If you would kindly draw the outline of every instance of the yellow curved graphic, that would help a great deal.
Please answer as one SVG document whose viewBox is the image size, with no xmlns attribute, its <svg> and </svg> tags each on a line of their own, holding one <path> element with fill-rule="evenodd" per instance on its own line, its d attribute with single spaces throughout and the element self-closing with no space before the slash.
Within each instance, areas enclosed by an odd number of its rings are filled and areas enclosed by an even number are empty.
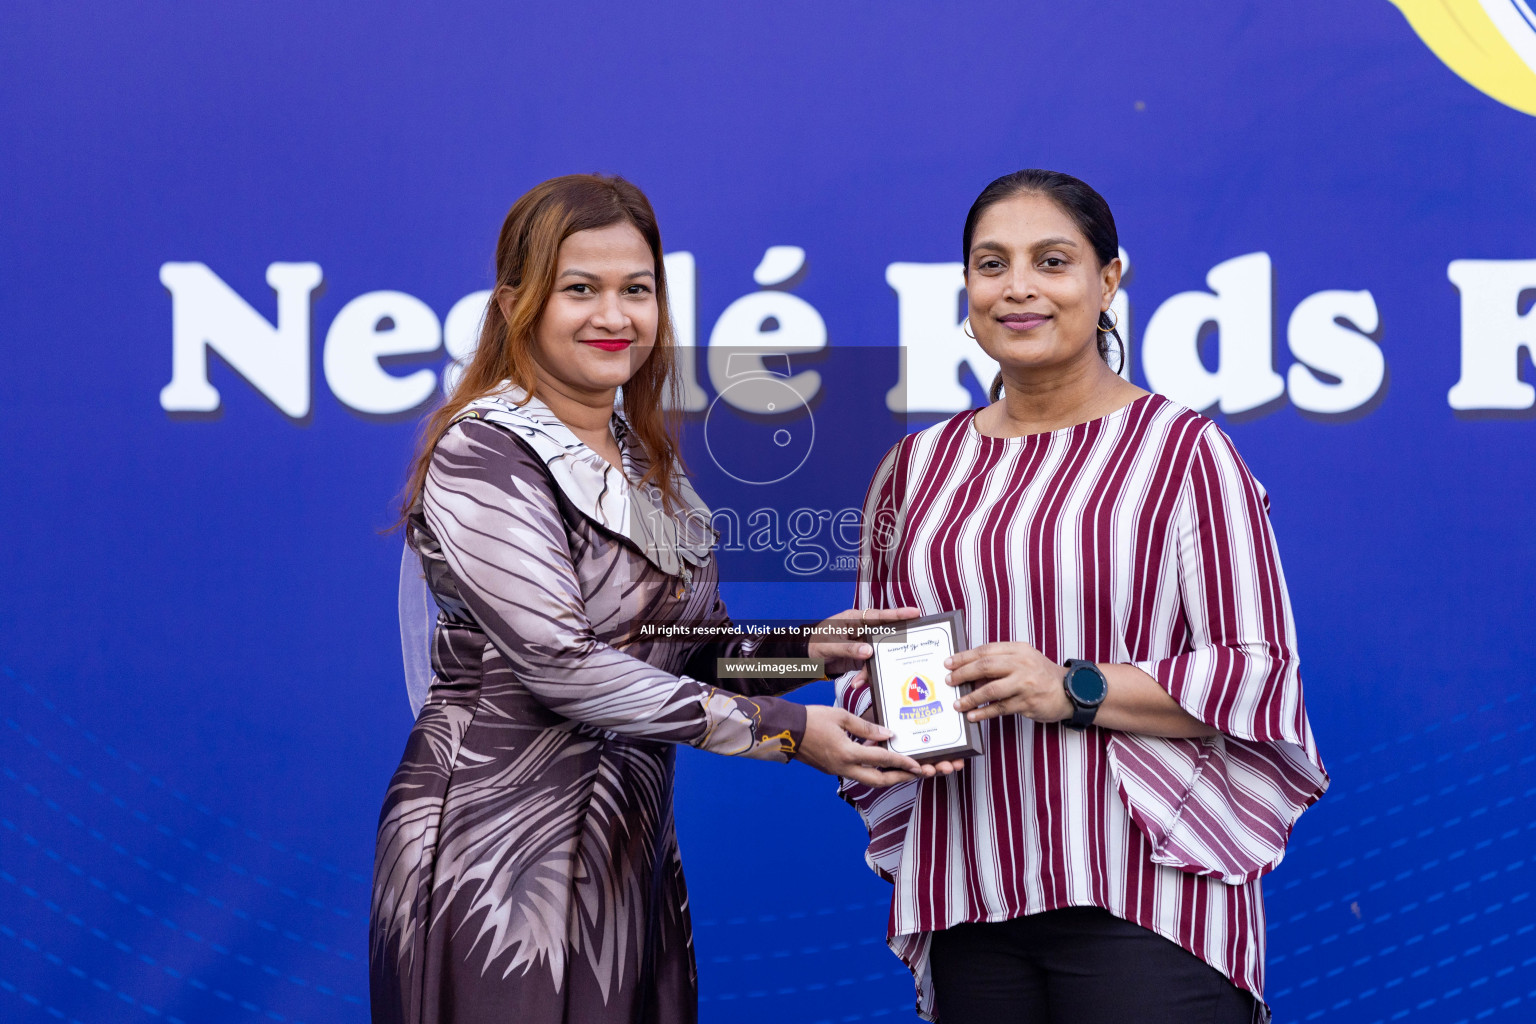
<svg viewBox="0 0 1536 1024">
<path fill-rule="evenodd" d="M 1536 15 L 1529 0 L 1390 0 L 1398 7 L 1420 38 L 1455 73 L 1482 92 L 1511 107 L 1536 117 Z"/>
</svg>

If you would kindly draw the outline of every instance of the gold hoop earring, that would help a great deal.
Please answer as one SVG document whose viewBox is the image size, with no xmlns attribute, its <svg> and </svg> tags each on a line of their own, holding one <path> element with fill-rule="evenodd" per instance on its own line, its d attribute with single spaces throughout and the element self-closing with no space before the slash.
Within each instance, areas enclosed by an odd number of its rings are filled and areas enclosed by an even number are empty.
<svg viewBox="0 0 1536 1024">
<path fill-rule="evenodd" d="M 1107 327 L 1098 327 L 1099 332 L 1108 334 L 1115 331 L 1118 326 L 1118 319 L 1114 314 L 1112 309 L 1102 312 L 1100 317 L 1107 316 L 1111 318 L 1111 324 Z"/>
<path fill-rule="evenodd" d="M 973 340 L 977 339 L 971 328 L 969 315 L 962 322 L 961 327 L 962 331 L 965 335 Z"/>
</svg>

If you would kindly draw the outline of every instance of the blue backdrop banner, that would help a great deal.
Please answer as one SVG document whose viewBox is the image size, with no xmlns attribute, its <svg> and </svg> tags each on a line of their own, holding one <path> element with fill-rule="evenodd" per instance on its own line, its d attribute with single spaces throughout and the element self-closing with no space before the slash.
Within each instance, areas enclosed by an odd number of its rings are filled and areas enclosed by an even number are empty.
<svg viewBox="0 0 1536 1024">
<path fill-rule="evenodd" d="M 967 205 L 992 177 L 1031 165 L 1080 175 L 1114 207 L 1129 271 L 1119 308 L 1131 379 L 1217 417 L 1268 490 L 1297 620 L 1308 706 L 1334 788 L 1298 825 L 1286 861 L 1268 878 L 1270 994 L 1278 1021 L 1521 1021 L 1535 1016 L 1536 673 L 1536 386 L 1536 17 L 1528 0 L 1422 0 L 1171 5 L 705 4 L 190 5 L 10 3 L 1 11 L 0 324 L 0 435 L 9 524 L 0 553 L 0 1020 L 356 1023 L 367 1019 L 367 918 L 375 817 L 411 722 L 395 619 L 401 537 L 389 532 L 418 422 L 475 342 L 498 227 L 513 199 L 541 179 L 575 171 L 619 172 L 646 190 L 659 213 L 690 384 L 685 453 L 705 501 L 739 515 L 738 547 L 724 553 L 727 604 L 738 618 L 814 618 L 848 606 L 853 587 L 838 533 L 892 439 L 981 402 L 993 369 L 961 332 L 960 232 Z M 889 889 L 864 867 L 862 826 L 824 775 L 687 752 L 680 759 L 677 818 L 690 887 L 706 1022 L 912 1020 L 912 984 L 883 941 Z M 788 389 L 794 410 L 753 408 L 768 388 Z"/>
</svg>

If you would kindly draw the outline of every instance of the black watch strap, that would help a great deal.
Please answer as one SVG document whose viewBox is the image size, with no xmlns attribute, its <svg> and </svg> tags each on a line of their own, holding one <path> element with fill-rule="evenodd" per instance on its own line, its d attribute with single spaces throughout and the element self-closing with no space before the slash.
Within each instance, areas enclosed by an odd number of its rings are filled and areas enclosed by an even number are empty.
<svg viewBox="0 0 1536 1024">
<path fill-rule="evenodd" d="M 1078 659 L 1070 659 L 1064 663 L 1067 670 L 1063 685 L 1065 692 L 1073 708 L 1072 715 L 1062 723 L 1074 729 L 1081 730 L 1092 724 L 1107 692 L 1107 679 L 1097 665 L 1089 661 Z M 1094 678 L 1098 695 L 1098 700 L 1085 700 L 1074 688 L 1074 677 L 1081 673 L 1091 674 Z"/>
</svg>

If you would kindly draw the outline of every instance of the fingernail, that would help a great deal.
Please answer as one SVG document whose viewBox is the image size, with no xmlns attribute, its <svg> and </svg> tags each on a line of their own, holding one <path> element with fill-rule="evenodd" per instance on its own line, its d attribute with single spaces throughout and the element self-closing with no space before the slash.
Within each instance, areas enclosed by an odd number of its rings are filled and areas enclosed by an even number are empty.
<svg viewBox="0 0 1536 1024">
<path fill-rule="evenodd" d="M 944 667 L 948 668 L 952 667 L 953 657 L 948 657 L 943 661 Z"/>
<path fill-rule="evenodd" d="M 867 645 L 863 645 L 859 649 L 861 657 L 869 658 L 872 654 L 872 648 Z"/>
</svg>

